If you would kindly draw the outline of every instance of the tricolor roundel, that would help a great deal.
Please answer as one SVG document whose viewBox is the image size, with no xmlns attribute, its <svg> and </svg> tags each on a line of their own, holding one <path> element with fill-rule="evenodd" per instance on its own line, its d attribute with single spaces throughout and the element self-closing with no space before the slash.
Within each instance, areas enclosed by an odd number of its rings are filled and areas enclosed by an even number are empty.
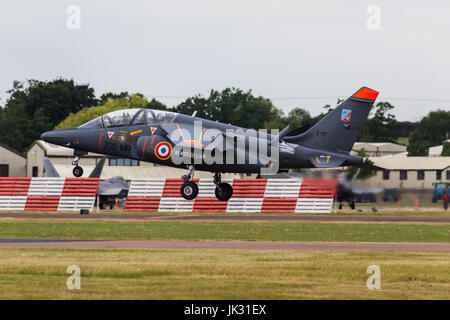
<svg viewBox="0 0 450 320">
<path fill-rule="evenodd" d="M 155 153 L 156 157 L 162 160 L 166 160 L 171 157 L 172 148 L 171 144 L 163 141 L 163 142 L 158 143 L 155 148 Z"/>
<path fill-rule="evenodd" d="M 349 123 L 351 120 L 352 110 L 348 109 L 342 109 L 341 120 L 346 123 Z"/>
</svg>

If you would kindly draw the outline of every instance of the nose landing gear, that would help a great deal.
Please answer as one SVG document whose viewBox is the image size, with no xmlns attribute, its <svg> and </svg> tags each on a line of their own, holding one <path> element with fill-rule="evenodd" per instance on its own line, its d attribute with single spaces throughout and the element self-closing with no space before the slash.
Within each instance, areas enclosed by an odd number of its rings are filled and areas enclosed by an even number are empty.
<svg viewBox="0 0 450 320">
<path fill-rule="evenodd" d="M 80 157 L 86 155 L 87 153 L 87 152 L 76 150 L 74 150 L 74 159 L 72 162 L 73 166 L 74 164 L 75 166 L 73 169 L 73 175 L 76 177 L 80 177 L 83 175 L 83 171 L 82 167 L 78 165 L 78 163 L 80 159 Z"/>
<path fill-rule="evenodd" d="M 197 185 L 196 183 L 192 181 L 194 176 L 195 171 L 195 167 L 193 165 L 189 165 L 188 173 L 182 177 L 184 179 L 184 183 L 181 187 L 181 195 L 187 200 L 192 200 L 196 198 L 198 194 L 199 190 Z"/>
<path fill-rule="evenodd" d="M 75 166 L 73 169 L 73 175 L 76 177 L 81 177 L 83 175 L 83 171 L 82 167 L 78 166 L 78 162 L 80 159 L 79 155 L 78 157 L 77 155 L 74 160 L 72 162 L 73 166 L 74 164 Z"/>
</svg>

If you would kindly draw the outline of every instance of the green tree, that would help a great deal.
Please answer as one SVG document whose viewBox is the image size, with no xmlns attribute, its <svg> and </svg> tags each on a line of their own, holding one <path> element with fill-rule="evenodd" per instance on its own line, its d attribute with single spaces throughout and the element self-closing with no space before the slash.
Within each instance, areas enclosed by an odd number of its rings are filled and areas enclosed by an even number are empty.
<svg viewBox="0 0 450 320">
<path fill-rule="evenodd" d="M 444 142 L 443 146 L 443 150 L 442 151 L 441 156 L 450 156 L 450 142 Z"/>
<path fill-rule="evenodd" d="M 289 123 L 291 129 L 299 128 L 305 126 L 310 126 L 314 124 L 313 117 L 312 119 L 310 112 L 305 109 L 298 107 L 293 109 L 288 113 L 287 120 L 288 124 Z"/>
<path fill-rule="evenodd" d="M 147 99 L 137 94 L 133 94 L 129 96 L 116 99 L 109 99 L 105 104 L 98 106 L 94 106 L 89 108 L 85 108 L 81 110 L 76 113 L 72 113 L 65 119 L 57 125 L 55 129 L 61 129 L 71 127 L 76 127 L 93 119 L 109 112 L 124 109 L 135 108 L 139 109 L 148 107 L 149 103 Z M 162 104 L 155 100 L 154 104 Z"/>
<path fill-rule="evenodd" d="M 397 121 L 394 115 L 391 113 L 394 108 L 389 102 L 379 102 L 371 112 L 372 116 L 367 120 L 361 132 L 358 140 L 368 142 L 394 142 L 397 138 L 398 133 L 397 126 Z"/>
<path fill-rule="evenodd" d="M 250 90 L 245 92 L 240 89 L 232 88 L 227 88 L 221 91 L 211 90 L 209 96 L 205 97 L 198 95 L 189 98 L 175 107 L 173 111 L 190 115 L 197 111 L 196 116 L 206 119 L 228 123 L 238 126 L 257 129 L 263 128 L 273 120 L 280 116 L 280 111 L 274 106 L 270 100 L 262 97 L 254 97 Z"/>
<path fill-rule="evenodd" d="M 101 95 L 99 101 L 98 100 L 98 105 L 103 105 L 110 100 L 114 100 L 122 98 L 129 98 L 132 96 L 127 92 L 129 91 L 125 91 L 118 93 L 108 92 Z M 132 95 L 138 96 L 142 98 L 146 98 L 145 97 L 143 94 L 139 93 L 135 93 Z"/>
<path fill-rule="evenodd" d="M 94 94 L 94 89 L 87 84 L 75 84 L 73 80 L 59 78 L 48 82 L 33 80 L 28 80 L 24 82 L 14 81 L 12 89 L 8 91 L 9 96 L 6 102 L 2 117 L 0 117 L 0 142 L 20 151 L 26 150 L 34 140 L 38 139 L 42 132 L 50 130 L 71 112 L 76 112 L 87 106 L 95 105 L 97 101 Z"/>
<path fill-rule="evenodd" d="M 116 93 L 108 92 L 101 95 L 100 98 L 99 105 L 104 105 L 107 101 L 116 99 L 129 97 L 129 93 L 126 91 L 118 93 Z"/>
<path fill-rule="evenodd" d="M 338 98 L 336 103 L 335 107 L 333 107 L 329 104 L 323 106 L 324 112 L 321 113 L 315 117 L 312 118 L 313 125 L 314 124 L 318 122 L 331 112 L 345 100 L 343 99 Z"/>
<path fill-rule="evenodd" d="M 417 124 L 416 128 L 410 136 L 409 140 L 408 151 L 408 156 L 427 156 L 429 147 L 441 144 L 446 138 L 448 133 L 450 133 L 450 111 L 438 110 L 436 111 L 432 111 Z"/>
<path fill-rule="evenodd" d="M 167 106 L 160 102 L 160 101 L 154 99 L 154 98 L 147 104 L 146 108 L 150 109 L 163 110 L 167 110 Z"/>
<path fill-rule="evenodd" d="M 286 127 L 289 122 L 287 118 L 283 116 L 285 115 L 284 114 L 282 110 L 277 110 L 277 113 L 273 116 L 271 120 L 264 123 L 263 128 L 269 130 L 277 129 L 281 130 L 285 127 Z M 294 129 L 291 125 L 290 130 Z"/>
</svg>

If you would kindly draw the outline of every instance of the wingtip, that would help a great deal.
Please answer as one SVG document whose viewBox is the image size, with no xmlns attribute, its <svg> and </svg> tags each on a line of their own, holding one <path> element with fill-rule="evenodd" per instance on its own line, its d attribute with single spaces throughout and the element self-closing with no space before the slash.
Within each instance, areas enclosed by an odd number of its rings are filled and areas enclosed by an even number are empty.
<svg viewBox="0 0 450 320">
<path fill-rule="evenodd" d="M 369 100 L 373 100 L 372 101 L 376 100 L 377 96 L 378 96 L 379 92 L 371 89 L 367 87 L 363 87 L 357 91 L 352 97 L 357 98 Z"/>
</svg>

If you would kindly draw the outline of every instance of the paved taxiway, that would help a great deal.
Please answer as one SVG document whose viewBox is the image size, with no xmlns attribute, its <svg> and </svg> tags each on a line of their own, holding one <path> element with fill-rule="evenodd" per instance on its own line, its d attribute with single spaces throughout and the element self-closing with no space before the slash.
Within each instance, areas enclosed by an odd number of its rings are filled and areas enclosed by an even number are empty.
<svg viewBox="0 0 450 320">
<path fill-rule="evenodd" d="M 282 242 L 260 241 L 195 241 L 173 240 L 62 240 L 40 239 L 0 239 L 0 248 L 62 248 L 85 249 L 225 249 L 248 250 L 357 250 L 380 251 L 432 252 L 450 253 L 450 243 L 400 243 L 378 242 Z"/>
</svg>

